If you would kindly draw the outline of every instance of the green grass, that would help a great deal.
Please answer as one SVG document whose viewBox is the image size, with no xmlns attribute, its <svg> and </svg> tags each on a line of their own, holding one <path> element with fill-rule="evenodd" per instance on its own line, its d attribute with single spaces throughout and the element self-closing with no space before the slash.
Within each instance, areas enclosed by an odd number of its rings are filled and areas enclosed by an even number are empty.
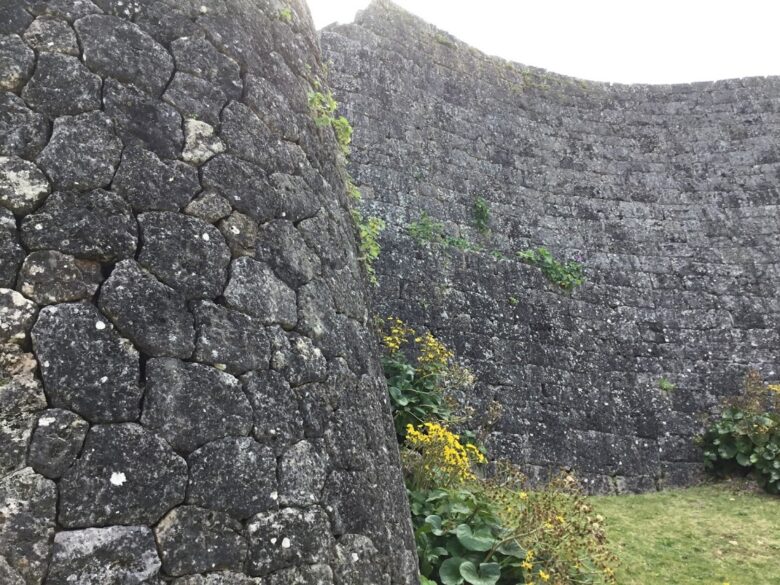
<svg viewBox="0 0 780 585">
<path fill-rule="evenodd" d="M 613 551 L 621 559 L 616 574 L 618 585 L 724 585 L 780 585 L 780 498 L 759 492 L 744 483 L 735 481 L 639 495 L 591 497 L 594 509 L 606 518 L 607 532 Z"/>
</svg>

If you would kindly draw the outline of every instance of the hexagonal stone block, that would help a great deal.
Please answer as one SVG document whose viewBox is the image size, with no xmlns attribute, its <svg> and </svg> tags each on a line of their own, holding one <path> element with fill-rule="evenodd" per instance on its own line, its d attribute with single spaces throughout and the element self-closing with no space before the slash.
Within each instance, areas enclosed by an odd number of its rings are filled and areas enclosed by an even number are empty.
<svg viewBox="0 0 780 585">
<path fill-rule="evenodd" d="M 44 53 L 39 56 L 35 72 L 23 90 L 22 96 L 30 106 L 52 118 L 64 115 L 73 115 L 100 109 L 101 105 L 101 97 L 102 79 L 88 70 L 77 57 L 53 53 Z"/>
<path fill-rule="evenodd" d="M 189 203 L 200 189 L 197 170 L 190 166 L 177 161 L 161 161 L 157 155 L 140 147 L 127 147 L 123 153 L 120 165 L 112 184 L 112 189 L 124 197 L 136 211 L 177 211 Z"/>
<path fill-rule="evenodd" d="M 35 164 L 15 156 L 7 157 L 0 156 L 0 204 L 10 210 L 17 215 L 23 215 L 32 211 L 46 198 L 50 191 L 49 181 L 43 173 Z"/>
<path fill-rule="evenodd" d="M 251 575 L 265 575 L 289 567 L 301 564 L 329 563 L 334 542 L 330 529 L 330 524 L 327 516 L 322 508 L 312 507 L 304 510 L 293 508 L 285 508 L 275 512 L 259 514 L 251 518 L 247 526 L 250 548 L 248 570 Z"/>
<path fill-rule="evenodd" d="M 263 170 L 256 166 L 230 155 L 220 154 L 207 162 L 202 168 L 202 184 L 205 189 L 212 189 L 226 198 L 235 209 L 259 222 L 265 222 L 274 217 L 279 204 L 278 198 L 271 187 Z"/>
<path fill-rule="evenodd" d="M 222 294 L 226 277 L 226 271 L 230 258 L 230 252 L 222 236 L 215 227 L 200 220 L 183 214 L 164 212 L 142 213 L 138 218 L 142 233 L 143 245 L 138 259 L 139 263 L 149 270 L 163 282 L 177 290 L 189 298 L 214 298 Z"/>
<path fill-rule="evenodd" d="M 277 372 L 270 371 L 266 372 L 251 372 L 241 377 L 245 392 L 252 406 L 253 412 L 253 435 L 258 442 L 269 445 L 278 456 L 291 445 L 302 439 L 304 434 L 302 416 L 299 410 L 297 400 L 295 395 L 284 378 Z"/>
<path fill-rule="evenodd" d="M 227 242 L 233 257 L 246 256 L 254 256 L 258 229 L 256 222 L 247 216 L 235 211 L 226 218 L 219 222 L 218 227 Z"/>
<path fill-rule="evenodd" d="M 162 283 L 133 260 L 125 260 L 116 265 L 110 277 L 102 286 L 98 305 L 101 310 L 114 324 L 121 333 L 126 336 L 144 353 L 153 356 L 169 356 L 185 358 L 192 356 L 195 333 L 193 315 L 188 311 L 186 301 L 180 293 Z"/>
<path fill-rule="evenodd" d="M 281 570 L 271 575 L 267 579 L 268 585 L 333 585 L 334 582 L 332 569 L 328 565 L 320 564 L 315 565 L 303 565 Z"/>
<path fill-rule="evenodd" d="M 103 279 L 100 264 L 94 261 L 82 260 L 55 250 L 34 251 L 25 258 L 19 273 L 17 288 L 26 296 L 41 305 L 46 305 L 88 299 L 92 297 Z"/>
<path fill-rule="evenodd" d="M 152 97 L 130 85 L 124 85 L 110 78 L 104 81 L 103 97 L 105 110 L 116 122 L 117 132 L 127 146 L 136 145 L 152 151 L 161 157 L 175 159 L 181 155 L 183 143 L 182 118 L 175 108 L 156 97 Z"/>
<path fill-rule="evenodd" d="M 92 71 L 104 77 L 111 77 L 125 83 L 132 83 L 138 87 L 154 95 L 159 96 L 173 73 L 173 59 L 163 47 L 136 25 L 126 20 L 111 16 L 91 15 L 76 21 L 75 27 L 83 48 L 83 57 L 86 64 Z"/>
<path fill-rule="evenodd" d="M 62 19 L 45 16 L 40 16 L 33 21 L 24 33 L 23 38 L 30 47 L 42 53 L 47 52 L 56 52 L 75 56 L 79 56 L 79 48 L 75 33 L 68 23 Z"/>
<path fill-rule="evenodd" d="M 138 353 L 130 342 L 120 337 L 110 322 L 91 305 L 74 303 L 43 307 L 32 331 L 33 346 L 40 365 L 45 390 L 51 405 L 72 410 L 92 422 L 135 420 L 139 414 L 142 391 L 139 385 L 140 370 Z"/>
<path fill-rule="evenodd" d="M 72 116 L 63 116 L 56 119 L 51 139 L 37 159 L 39 165 L 51 179 L 56 189 L 85 191 L 109 185 L 119 162 L 123 144 L 114 133 L 114 123 L 104 112 L 95 111 Z"/>
<path fill-rule="evenodd" d="M 22 40 L 19 36 L 15 35 L 0 35 L 0 91 L 18 91 L 29 78 L 32 73 L 35 63 L 35 54 Z"/>
<path fill-rule="evenodd" d="M 203 121 L 212 125 L 218 125 L 220 112 L 228 99 L 220 88 L 201 78 L 180 71 L 176 73 L 163 95 L 163 100 L 177 108 L 185 117 Z"/>
<path fill-rule="evenodd" d="M 49 557 L 51 539 L 54 534 L 57 499 L 57 489 L 54 482 L 37 474 L 30 468 L 25 468 L 12 474 L 0 479 L 0 544 L 0 551 L 11 569 L 21 576 L 27 584 L 41 583 L 46 573 Z"/>
<path fill-rule="evenodd" d="M 219 51 L 207 40 L 195 37 L 178 38 L 170 44 L 175 60 L 177 70 L 194 75 L 210 82 L 220 87 L 227 97 L 237 99 L 241 96 L 243 85 L 240 75 L 240 68 L 237 62 Z"/>
<path fill-rule="evenodd" d="M 85 16 L 98 13 L 102 10 L 90 0 L 48 0 L 44 2 L 35 2 L 32 6 L 32 12 L 37 16 L 49 16 L 67 20 L 69 22 L 73 22 Z"/>
<path fill-rule="evenodd" d="M 248 548 L 242 524 L 227 514 L 193 506 L 181 506 L 174 509 L 161 520 L 155 528 L 155 532 L 161 555 L 164 572 L 169 575 L 178 576 L 209 571 L 226 570 L 242 571 Z"/>
<path fill-rule="evenodd" d="M 307 441 L 303 440 L 293 445 L 282 456 L 279 467 L 279 488 L 280 504 L 284 506 L 297 506 L 304 507 L 320 502 L 322 491 L 328 470 L 328 459 L 321 441 Z"/>
<path fill-rule="evenodd" d="M 60 481 L 59 521 L 64 527 L 75 528 L 111 524 L 153 524 L 172 508 L 183 501 L 187 482 L 187 466 L 184 460 L 176 454 L 166 442 L 136 423 L 93 426 L 87 435 L 81 456 L 65 473 Z"/>
<path fill-rule="evenodd" d="M 28 461 L 35 471 L 51 479 L 59 478 L 74 462 L 80 451 L 90 425 L 76 414 L 66 410 L 58 409 L 47 409 L 40 414 L 30 445 Z"/>
<path fill-rule="evenodd" d="M 222 511 L 242 520 L 259 513 L 276 507 L 277 492 L 276 477 L 276 460 L 272 450 L 247 437 L 221 439 L 208 444 L 194 452 L 187 458 L 190 469 L 190 481 L 187 493 L 187 503 Z"/>
<path fill-rule="evenodd" d="M 292 222 L 284 220 L 275 220 L 260 226 L 258 232 L 256 250 L 256 259 L 268 262 L 276 274 L 290 286 L 296 288 L 312 280 L 321 271 L 321 262 L 319 258 L 307 245 L 305 241 Z"/>
<path fill-rule="evenodd" d="M 230 373 L 238 375 L 250 370 L 267 369 L 269 364 L 270 352 L 269 342 L 263 326 L 258 320 L 243 313 L 206 301 L 201 301 L 191 305 L 195 316 L 197 335 L 193 359 L 197 361 L 223 367 Z"/>
<path fill-rule="evenodd" d="M 8 341 L 21 344 L 25 341 L 34 321 L 37 311 L 37 305 L 17 292 L 10 289 L 0 288 L 0 342 Z"/>
<path fill-rule="evenodd" d="M 228 306 L 258 318 L 265 324 L 278 324 L 290 328 L 294 327 L 297 321 L 297 299 L 295 291 L 290 288 L 274 274 L 272 269 L 265 263 L 258 262 L 248 257 L 242 257 L 233 261 L 230 266 L 230 278 L 224 292 L 225 301 Z"/>
<path fill-rule="evenodd" d="M 104 528 L 90 528 L 82 530 L 60 532 L 55 536 L 50 570 L 46 581 L 47 585 L 117 585 L 149 583 L 158 573 L 161 565 L 151 530 L 144 526 L 112 526 Z"/>
<path fill-rule="evenodd" d="M 199 575 L 190 575 L 173 580 L 173 585 L 264 585 L 265 583 L 262 579 L 249 577 L 243 574 L 229 571 L 221 571 Z"/>
<path fill-rule="evenodd" d="M 148 360 L 146 374 L 146 391 L 142 419 L 142 424 L 164 438 L 178 451 L 188 453 L 211 441 L 230 436 L 245 436 L 250 432 L 252 424 L 252 409 L 237 379 L 212 367 L 168 358 Z"/>
<path fill-rule="evenodd" d="M 210 223 L 215 223 L 230 214 L 232 209 L 229 202 L 223 197 L 212 191 L 207 191 L 188 204 L 184 211 L 187 214 L 198 218 Z"/>
<path fill-rule="evenodd" d="M 45 116 L 29 109 L 21 98 L 9 92 L 0 92 L 0 155 L 17 155 L 24 158 L 30 158 L 36 156 L 46 144 L 49 132 L 49 126 Z"/>
<path fill-rule="evenodd" d="M 138 240 L 138 227 L 129 205 L 119 196 L 112 192 L 95 190 L 87 193 L 67 192 L 54 192 L 36 212 L 25 217 L 21 226 L 22 241 L 29 250 L 52 249 L 81 258 L 110 262 L 134 256 Z"/>
</svg>

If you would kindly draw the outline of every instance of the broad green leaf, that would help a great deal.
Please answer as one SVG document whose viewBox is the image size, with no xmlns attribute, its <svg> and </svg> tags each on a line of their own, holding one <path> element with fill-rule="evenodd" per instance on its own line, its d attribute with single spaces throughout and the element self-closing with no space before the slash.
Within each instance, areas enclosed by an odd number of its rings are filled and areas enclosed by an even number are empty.
<svg viewBox="0 0 780 585">
<path fill-rule="evenodd" d="M 736 458 L 737 463 L 742 466 L 750 466 L 751 464 L 750 457 L 742 453 L 737 453 Z"/>
<path fill-rule="evenodd" d="M 459 569 L 462 577 L 469 583 L 473 585 L 495 585 L 501 577 L 501 570 L 498 563 L 484 563 L 480 564 L 478 569 L 472 562 L 466 561 L 460 565 Z"/>
<path fill-rule="evenodd" d="M 496 542 L 491 533 L 489 527 L 481 527 L 474 533 L 468 524 L 460 524 L 456 530 L 456 535 L 461 544 L 467 549 L 471 551 L 478 551 L 482 552 L 490 550 Z"/>
<path fill-rule="evenodd" d="M 436 515 L 430 515 L 425 518 L 425 523 L 431 526 L 431 530 L 433 534 L 439 536 L 443 534 L 442 525 L 442 520 L 440 516 Z"/>
<path fill-rule="evenodd" d="M 462 563 L 466 562 L 462 558 L 454 557 L 444 561 L 439 568 L 439 576 L 443 585 L 460 585 L 465 581 L 459 570 Z"/>
</svg>

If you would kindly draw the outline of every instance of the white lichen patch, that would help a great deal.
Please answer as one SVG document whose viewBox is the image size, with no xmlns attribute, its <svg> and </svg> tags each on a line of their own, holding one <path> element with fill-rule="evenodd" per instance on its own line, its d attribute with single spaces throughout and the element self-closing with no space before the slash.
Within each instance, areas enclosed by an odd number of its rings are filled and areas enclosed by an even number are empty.
<svg viewBox="0 0 780 585">
<path fill-rule="evenodd" d="M 201 164 L 207 161 L 216 155 L 225 151 L 225 145 L 219 137 L 215 135 L 215 131 L 212 126 L 199 120 L 187 119 L 185 122 L 185 145 L 182 154 L 182 160 L 195 164 Z"/>
<path fill-rule="evenodd" d="M 37 207 L 46 197 L 50 191 L 49 183 L 45 176 L 36 165 L 28 161 L 23 160 L 17 157 L 8 157 L 2 156 L 0 160 L 0 203 L 15 213 L 20 214 L 28 213 Z"/>
<path fill-rule="evenodd" d="M 125 473 L 121 472 L 112 472 L 110 479 L 110 483 L 115 486 L 122 486 L 127 480 Z"/>
</svg>

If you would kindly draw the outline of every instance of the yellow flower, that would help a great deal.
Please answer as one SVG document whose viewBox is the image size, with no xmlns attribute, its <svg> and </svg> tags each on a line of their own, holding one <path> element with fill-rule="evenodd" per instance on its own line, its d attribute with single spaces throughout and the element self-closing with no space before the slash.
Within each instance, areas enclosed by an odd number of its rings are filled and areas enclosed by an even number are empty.
<svg viewBox="0 0 780 585">
<path fill-rule="evenodd" d="M 478 461 L 473 451 L 468 449 L 460 441 L 460 437 L 438 423 L 425 422 L 420 428 L 416 429 L 411 425 L 407 425 L 406 443 L 408 447 L 421 453 L 424 459 L 430 467 L 459 482 L 472 479 L 475 477 L 471 469 L 472 462 Z"/>
<path fill-rule="evenodd" d="M 389 328 L 386 334 L 382 336 L 382 341 L 386 348 L 393 354 L 400 350 L 401 346 L 405 344 L 409 336 L 414 334 L 414 330 L 409 327 L 400 319 L 393 317 L 388 317 L 386 321 Z"/>
<path fill-rule="evenodd" d="M 771 391 L 776 393 L 780 393 L 780 383 L 776 383 L 778 384 L 769 384 L 767 385 L 767 389 Z"/>
<path fill-rule="evenodd" d="M 551 575 L 543 570 L 540 570 L 539 572 L 539 576 L 542 581 L 549 581 Z"/>
<path fill-rule="evenodd" d="M 562 515 L 558 515 L 557 514 L 556 519 L 560 524 L 564 524 L 565 523 L 565 519 Z"/>
<path fill-rule="evenodd" d="M 518 495 L 521 500 L 524 500 L 528 499 L 528 493 L 523 491 L 520 491 Z"/>
<path fill-rule="evenodd" d="M 430 332 L 426 332 L 425 334 L 414 338 L 415 343 L 419 345 L 419 351 L 418 364 L 422 369 L 430 371 L 438 371 L 445 367 L 454 355 L 445 345 L 433 336 Z"/>
<path fill-rule="evenodd" d="M 530 562 L 526 560 L 522 562 L 521 563 L 521 567 L 526 570 L 530 570 L 533 568 L 533 564 Z"/>
<path fill-rule="evenodd" d="M 533 561 L 535 554 L 533 550 L 528 550 L 526 554 L 525 560 L 528 561 Z"/>
</svg>

